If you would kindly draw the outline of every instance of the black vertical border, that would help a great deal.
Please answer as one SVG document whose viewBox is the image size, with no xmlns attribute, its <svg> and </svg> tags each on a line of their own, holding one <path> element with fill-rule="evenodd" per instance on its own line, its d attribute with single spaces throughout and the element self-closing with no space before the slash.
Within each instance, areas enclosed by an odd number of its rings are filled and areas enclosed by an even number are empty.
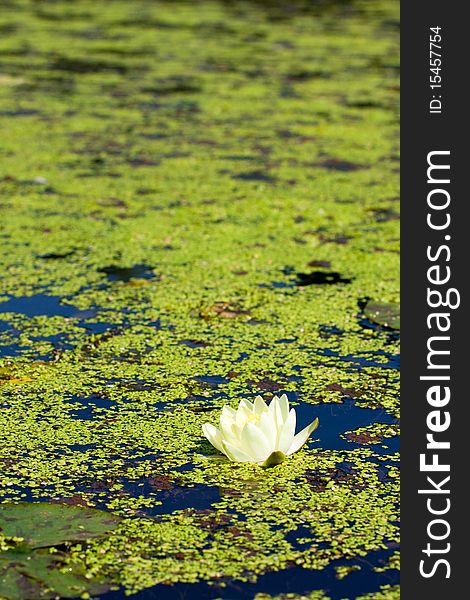
<svg viewBox="0 0 470 600">
<path fill-rule="evenodd" d="M 470 171 L 470 153 L 467 142 L 470 131 L 468 115 L 470 103 L 466 93 L 469 68 L 467 63 L 470 52 L 466 46 L 470 37 L 470 22 L 464 17 L 466 3 L 440 1 L 414 2 L 404 0 L 401 4 L 401 233 L 402 374 L 401 400 L 402 416 L 402 517 L 401 522 L 402 554 L 401 597 L 406 600 L 423 598 L 451 600 L 470 597 L 464 577 L 469 568 L 464 566 L 466 559 L 465 541 L 470 533 L 470 497 L 466 490 L 470 485 L 466 458 L 468 450 L 465 444 L 470 438 L 466 420 L 470 399 L 465 379 L 470 372 L 468 341 L 470 315 L 466 315 L 470 273 L 470 199 L 466 184 L 467 175 Z M 427 496 L 418 494 L 418 489 L 427 488 L 426 476 L 433 474 L 420 472 L 419 455 L 426 451 L 427 415 L 433 408 L 427 403 L 426 394 L 429 382 L 420 381 L 420 375 L 426 375 L 427 357 L 427 340 L 431 334 L 426 322 L 427 315 L 433 311 L 427 305 L 427 269 L 432 265 L 426 257 L 427 245 L 436 247 L 446 243 L 451 247 L 450 262 L 439 261 L 444 268 L 447 263 L 451 270 L 450 286 L 458 289 L 461 296 L 461 306 L 454 310 L 442 308 L 437 310 L 449 312 L 452 323 L 449 333 L 451 354 L 441 362 L 450 362 L 450 376 L 451 400 L 446 408 L 451 414 L 451 428 L 435 438 L 450 441 L 450 449 L 439 452 L 441 462 L 450 462 L 450 495 L 433 495 L 438 508 L 438 498 L 450 497 L 450 511 L 442 517 L 448 520 L 451 530 L 449 537 L 441 542 L 429 540 L 426 528 L 433 517 L 426 508 Z M 431 188 L 427 181 L 427 154 L 436 150 L 450 150 L 450 184 L 446 188 L 451 194 L 449 231 L 432 231 L 427 225 L 427 195 Z M 442 91 L 430 90 L 429 27 L 441 26 L 442 44 Z M 442 564 L 432 577 L 425 578 L 419 573 L 420 560 L 427 559 L 427 568 L 440 558 L 449 560 L 451 577 L 446 579 L 447 569 Z M 450 552 L 443 554 L 433 554 L 430 559 L 422 552 L 429 541 L 434 548 L 442 548 L 450 542 Z M 429 114 L 429 104 L 433 94 L 442 96 L 442 114 Z M 435 481 L 443 480 L 446 473 L 435 473 Z M 445 234 L 449 234 L 452 240 L 443 240 Z"/>
</svg>

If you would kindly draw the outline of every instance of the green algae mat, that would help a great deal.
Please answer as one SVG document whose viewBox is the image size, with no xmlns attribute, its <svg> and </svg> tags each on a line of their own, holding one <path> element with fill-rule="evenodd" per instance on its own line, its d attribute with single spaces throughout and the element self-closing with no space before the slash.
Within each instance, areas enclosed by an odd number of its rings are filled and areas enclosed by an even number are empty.
<svg viewBox="0 0 470 600">
<path fill-rule="evenodd" d="M 397 0 L 222 2 L 0 0 L 0 599 L 99 597 L 116 600 L 133 593 L 136 599 L 383 599 L 398 599 L 399 268 L 398 139 L 398 4 Z M 222 406 L 284 393 L 297 411 L 298 430 L 318 417 L 321 424 L 305 447 L 272 469 L 227 461 L 203 438 L 202 423 L 217 424 Z"/>
</svg>

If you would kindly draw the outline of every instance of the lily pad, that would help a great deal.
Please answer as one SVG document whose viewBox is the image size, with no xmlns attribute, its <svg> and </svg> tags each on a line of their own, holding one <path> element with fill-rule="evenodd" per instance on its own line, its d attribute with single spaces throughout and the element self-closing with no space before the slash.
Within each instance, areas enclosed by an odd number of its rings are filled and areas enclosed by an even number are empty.
<svg viewBox="0 0 470 600">
<path fill-rule="evenodd" d="M 119 518 L 106 512 L 94 509 L 61 504 L 31 503 L 26 502 L 14 504 L 9 503 L 0 505 L 0 529 L 6 536 L 23 538 L 25 544 L 32 548 L 39 548 L 53 546 L 68 542 L 79 541 L 97 537 L 115 528 L 119 522 Z"/>
<path fill-rule="evenodd" d="M 86 577 L 86 570 L 79 565 L 68 565 L 65 569 L 62 560 L 64 555 L 58 553 L 52 554 L 44 550 L 25 551 L 11 550 L 0 554 L 0 597 L 9 600 L 36 600 L 44 598 L 77 598 L 86 592 L 95 594 L 104 592 L 108 589 L 102 582 Z"/>
<path fill-rule="evenodd" d="M 400 328 L 400 305 L 393 303 L 385 303 L 369 301 L 364 308 L 364 314 L 370 321 L 389 328 L 399 330 Z"/>
</svg>

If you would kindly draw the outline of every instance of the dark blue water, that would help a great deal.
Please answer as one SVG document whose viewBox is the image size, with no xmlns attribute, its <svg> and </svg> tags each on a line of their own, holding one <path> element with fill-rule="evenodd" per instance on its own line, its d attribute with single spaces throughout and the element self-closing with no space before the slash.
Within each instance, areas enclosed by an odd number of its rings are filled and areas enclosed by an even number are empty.
<svg viewBox="0 0 470 600">
<path fill-rule="evenodd" d="M 83 319 L 89 318 L 95 315 L 95 310 L 83 311 L 73 306 L 61 303 L 61 298 L 56 296 L 41 294 L 35 294 L 37 295 L 18 297 L 12 297 L 0 303 L 0 313 L 9 313 L 7 312 L 22 314 L 29 317 L 40 316 L 60 316 L 72 318 Z"/>
<path fill-rule="evenodd" d="M 91 320 L 96 318 L 99 312 L 105 311 L 106 309 L 95 307 L 83 310 L 69 304 L 62 304 L 62 297 L 44 294 L 36 294 L 31 296 L 11 297 L 0 303 L 0 313 L 13 313 L 23 315 L 27 317 L 44 316 L 60 316 L 74 319 L 77 326 L 81 327 L 93 334 L 102 334 L 110 330 L 129 325 L 128 319 L 124 317 L 120 324 L 103 321 Z M 55 334 L 57 335 L 32 337 L 32 341 L 42 341 L 49 342 L 58 350 L 67 350 L 73 348 L 73 344 L 69 342 L 67 334 Z M 32 349 L 14 343 L 0 346 L 0 356 L 15 356 L 23 354 Z M 12 335 L 18 333 L 6 320 L 0 320 L 0 331 Z M 34 359 L 47 359 L 48 355 L 39 355 L 35 353 Z M 161 327 L 159 321 L 147 325 Z"/>
<path fill-rule="evenodd" d="M 358 322 L 360 326 L 364 329 L 370 329 L 377 332 L 386 334 L 389 342 L 396 341 L 400 338 L 400 332 L 392 329 L 386 326 L 380 325 L 371 321 L 365 317 L 361 316 L 363 317 L 358 317 Z"/>
<path fill-rule="evenodd" d="M 229 383 L 229 379 L 226 378 L 221 376 L 215 375 L 217 376 L 196 376 L 194 379 L 202 383 L 205 383 L 211 386 L 216 386 L 225 384 Z"/>
<path fill-rule="evenodd" d="M 349 355 L 341 356 L 338 352 L 325 348 L 318 351 L 316 353 L 322 356 L 329 356 L 337 358 L 342 361 L 352 363 L 353 366 L 357 368 L 368 367 L 376 367 L 386 369 L 400 370 L 400 355 L 396 354 L 392 354 L 381 350 L 357 355 Z M 387 359 L 384 363 L 378 360 L 374 360 L 374 357 L 383 357 Z"/>
<path fill-rule="evenodd" d="M 123 490 L 128 493 L 131 497 L 137 497 L 141 496 L 157 498 L 162 504 L 149 507 L 141 507 L 139 510 L 140 516 L 144 515 L 150 517 L 165 514 L 170 514 L 176 511 L 188 509 L 198 511 L 210 509 L 212 505 L 220 500 L 220 493 L 219 488 L 202 484 L 198 484 L 192 487 L 179 486 L 173 483 L 169 484 L 169 489 L 159 489 L 158 477 L 156 483 L 152 485 L 152 477 L 139 480 L 127 480 L 124 478 L 120 479 L 120 483 L 124 485 Z"/>
<path fill-rule="evenodd" d="M 12 330 L 12 326 L 7 322 L 3 320 L 0 320 L 0 333 L 4 333 Z M 1 303 L 0 305 L 1 307 Z"/>
<path fill-rule="evenodd" d="M 266 574 L 259 577 L 256 583 L 248 583 L 228 580 L 225 587 L 211 586 L 204 583 L 167 585 L 158 585 L 133 595 L 134 600 L 252 600 L 256 594 L 262 592 L 275 595 L 290 593 L 307 594 L 312 590 L 323 589 L 332 600 L 352 600 L 363 594 L 376 591 L 384 584 L 395 585 L 399 583 L 399 573 L 395 570 L 389 570 L 383 573 L 374 572 L 374 567 L 384 564 L 393 551 L 393 550 L 372 552 L 362 559 L 333 561 L 328 567 L 320 571 L 294 567 L 280 571 Z M 359 564 L 362 569 L 352 572 L 343 579 L 336 579 L 336 566 Z M 125 600 L 126 596 L 121 590 L 102 595 L 104 600 Z"/>
<path fill-rule="evenodd" d="M 341 403 L 324 403 L 315 405 L 306 403 L 294 405 L 297 416 L 297 431 L 301 430 L 318 417 L 320 422 L 319 426 L 312 435 L 313 440 L 320 440 L 309 442 L 310 447 L 320 447 L 324 449 L 339 450 L 349 450 L 363 446 L 354 442 L 339 437 L 346 432 L 375 423 L 396 424 L 398 419 L 388 414 L 383 408 L 373 409 L 358 407 L 353 399 L 346 399 Z M 385 439 L 383 443 L 370 446 L 376 453 L 391 453 L 397 451 L 399 444 L 398 437 Z M 382 444 L 388 448 L 381 448 Z"/>
<path fill-rule="evenodd" d="M 10 357 L 22 355 L 26 349 L 26 347 L 13 343 L 14 344 L 0 345 L 0 357 Z"/>
<path fill-rule="evenodd" d="M 97 335 L 104 333 L 118 326 L 114 323 L 104 322 L 91 322 L 87 321 L 86 323 L 79 323 L 79 327 L 80 325 L 90 332 Z"/>
<path fill-rule="evenodd" d="M 70 402 L 70 409 L 69 413 L 74 419 L 85 420 L 91 420 L 97 413 L 97 409 L 109 409 L 116 405 L 115 402 L 107 398 L 94 395 L 84 398 L 76 396 L 65 400 L 68 405 Z"/>
</svg>

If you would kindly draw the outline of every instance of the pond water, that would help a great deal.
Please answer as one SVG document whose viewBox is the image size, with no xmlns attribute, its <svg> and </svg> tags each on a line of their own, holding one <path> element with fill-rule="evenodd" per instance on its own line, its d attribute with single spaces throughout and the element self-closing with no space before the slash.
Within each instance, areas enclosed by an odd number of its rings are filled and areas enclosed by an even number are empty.
<svg viewBox="0 0 470 600">
<path fill-rule="evenodd" d="M 91 596 L 116 600 L 133 593 L 135 598 L 267 599 L 362 600 L 398 599 L 399 407 L 399 333 L 380 318 L 381 305 L 395 325 L 399 292 L 398 149 L 398 2 L 385 0 L 272 1 L 202 0 L 198 3 L 140 0 L 132 5 L 124 0 L 32 3 L 10 0 L 0 10 L 0 127 L 2 134 L 0 181 L 0 388 L 0 502 L 93 507 L 114 515 L 117 525 L 77 546 L 73 533 L 56 546 L 81 574 L 93 571 L 101 582 L 88 584 Z M 318 417 L 321 424 L 304 448 L 273 469 L 228 462 L 201 435 L 204 422 L 217 423 L 223 405 L 284 392 L 297 412 L 297 431 Z M 15 584 L 5 572 L 12 549 L 0 554 L 0 596 L 33 598 L 47 589 L 45 579 L 34 584 L 15 567 Z M 84 575 L 78 589 L 56 580 L 58 597 L 78 597 L 88 585 Z M 0 525 L 0 542 L 17 547 Z M 380 310 L 367 311 L 369 300 Z"/>
<path fill-rule="evenodd" d="M 191 598 L 197 598 L 203 600 L 229 599 L 238 600 L 247 600 L 253 598 L 259 592 L 275 596 L 286 594 L 308 595 L 312 586 L 312 581 L 326 591 L 330 600 L 341 600 L 346 597 L 355 598 L 369 592 L 373 592 L 383 586 L 393 586 L 399 584 L 399 574 L 397 570 L 378 573 L 373 570 L 375 565 L 385 564 L 392 552 L 379 551 L 370 554 L 361 561 L 360 569 L 349 574 L 346 579 L 338 580 L 334 566 L 348 566 L 348 561 L 341 561 L 322 572 L 312 571 L 294 567 L 288 570 L 260 576 L 256 584 L 227 582 L 225 586 L 209 586 L 205 584 L 178 584 L 171 587 L 161 585 L 135 595 L 136 600 L 154 600 L 158 599 L 167 600 L 173 599 L 184 600 Z M 105 597 L 109 600 L 123 600 L 127 597 L 120 591 L 107 593 Z"/>
<path fill-rule="evenodd" d="M 95 316 L 94 310 L 81 311 L 75 307 L 61 302 L 62 298 L 43 294 L 36 294 L 31 296 L 17 297 L 12 297 L 0 303 L 0 313 L 18 313 L 28 317 L 41 316 L 60 316 L 79 319 L 89 318 Z"/>
</svg>

